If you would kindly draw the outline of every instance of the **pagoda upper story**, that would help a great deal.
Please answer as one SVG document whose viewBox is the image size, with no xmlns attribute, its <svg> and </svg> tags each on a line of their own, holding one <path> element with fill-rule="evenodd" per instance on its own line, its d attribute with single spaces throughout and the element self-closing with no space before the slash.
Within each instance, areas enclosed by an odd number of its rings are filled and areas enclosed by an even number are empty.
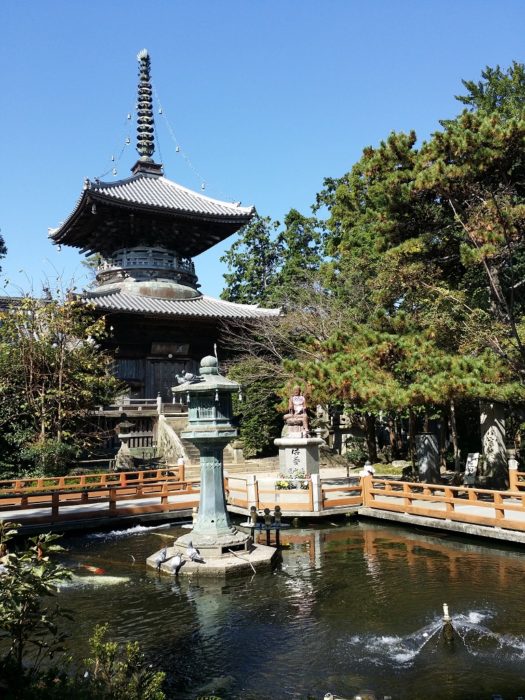
<svg viewBox="0 0 525 700">
<path fill-rule="evenodd" d="M 147 50 L 138 53 L 139 75 L 137 110 L 137 150 L 140 157 L 132 169 L 132 176 L 124 180 L 109 182 L 85 180 L 83 191 L 74 210 L 64 223 L 49 233 L 54 243 L 76 247 L 89 254 L 98 253 L 102 259 L 97 275 L 97 287 L 89 295 L 106 294 L 117 289 L 130 294 L 177 298 L 192 298 L 200 296 L 192 258 L 233 234 L 250 221 L 255 211 L 253 207 L 243 207 L 236 203 L 223 202 L 192 191 L 164 177 L 162 165 L 154 162 L 154 123 L 150 74 L 150 60 Z"/>
</svg>

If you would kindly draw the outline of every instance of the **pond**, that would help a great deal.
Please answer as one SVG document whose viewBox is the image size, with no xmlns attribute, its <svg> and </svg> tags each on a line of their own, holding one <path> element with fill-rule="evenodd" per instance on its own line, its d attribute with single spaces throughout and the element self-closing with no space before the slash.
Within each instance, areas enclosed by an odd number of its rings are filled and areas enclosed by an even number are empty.
<svg viewBox="0 0 525 700">
<path fill-rule="evenodd" d="M 500 693 L 505 700 L 525 694 L 525 618 L 522 611 L 525 580 L 525 552 L 447 535 L 432 535 L 392 526 L 358 522 L 342 526 L 327 525 L 283 532 L 282 561 L 272 570 L 219 582 L 160 576 L 145 567 L 145 559 L 166 541 L 165 536 L 188 532 L 177 528 L 144 528 L 67 538 L 65 562 L 75 570 L 74 579 L 61 588 L 61 603 L 78 611 L 70 631 L 76 656 L 87 656 L 87 640 L 95 623 L 110 622 L 110 637 L 122 641 L 137 640 L 153 663 L 167 672 L 168 697 L 185 700 L 214 695 L 224 699 L 254 700 L 323 698 L 328 691 L 349 699 L 368 688 L 377 698 L 443 700 L 481 700 Z M 443 602 L 448 603 L 457 635 L 453 648 L 443 644 L 440 633 Z M 103 574 L 92 573 L 86 566 L 103 568 Z"/>
</svg>

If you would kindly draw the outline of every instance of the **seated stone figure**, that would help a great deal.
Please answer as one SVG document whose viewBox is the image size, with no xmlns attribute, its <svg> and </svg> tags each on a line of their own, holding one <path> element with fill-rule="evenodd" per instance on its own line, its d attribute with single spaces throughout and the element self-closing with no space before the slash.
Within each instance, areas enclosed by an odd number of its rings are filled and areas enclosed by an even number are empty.
<svg viewBox="0 0 525 700">
<path fill-rule="evenodd" d="M 292 395 L 289 399 L 288 408 L 288 412 L 284 417 L 285 424 L 293 430 L 293 426 L 299 426 L 303 429 L 301 431 L 305 437 L 309 434 L 308 420 L 306 400 L 302 394 L 300 386 L 294 386 Z"/>
</svg>

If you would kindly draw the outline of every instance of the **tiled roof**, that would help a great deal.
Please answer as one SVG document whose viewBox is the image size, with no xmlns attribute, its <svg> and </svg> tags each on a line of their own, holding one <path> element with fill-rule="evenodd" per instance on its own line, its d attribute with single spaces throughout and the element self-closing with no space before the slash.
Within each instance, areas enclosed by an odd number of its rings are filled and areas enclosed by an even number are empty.
<svg viewBox="0 0 525 700">
<path fill-rule="evenodd" d="M 255 305 L 238 304 L 203 296 L 193 299 L 166 299 L 122 293 L 117 291 L 108 294 L 96 295 L 86 294 L 88 301 L 103 310 L 133 313 L 144 313 L 188 317 L 201 317 L 231 319 L 245 319 L 266 317 L 279 315 L 280 309 L 262 309 Z"/>
<path fill-rule="evenodd" d="M 140 206 L 160 208 L 172 211 L 177 211 L 182 214 L 241 219 L 249 218 L 254 212 L 254 207 L 242 207 L 238 204 L 225 202 L 208 197 L 190 190 L 164 177 L 155 177 L 139 174 L 130 178 L 113 183 L 99 182 L 89 182 L 88 189 L 92 194 L 110 198 L 119 201 Z"/>
</svg>

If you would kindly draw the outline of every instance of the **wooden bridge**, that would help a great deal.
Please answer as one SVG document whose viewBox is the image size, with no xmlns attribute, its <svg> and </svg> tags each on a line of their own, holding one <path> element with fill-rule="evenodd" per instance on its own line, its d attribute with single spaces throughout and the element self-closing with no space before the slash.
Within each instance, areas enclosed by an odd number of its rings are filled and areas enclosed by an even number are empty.
<svg viewBox="0 0 525 700">
<path fill-rule="evenodd" d="M 362 478 L 322 478 L 317 475 L 301 480 L 284 480 L 277 478 L 233 475 L 225 477 L 225 488 L 229 512 L 247 515 L 252 505 L 261 513 L 265 507 L 272 510 L 279 504 L 284 517 L 306 517 L 310 519 L 352 513 L 364 516 L 516 542 L 525 543 L 525 473 L 514 472 L 511 476 L 511 489 L 503 491 L 456 486 L 410 483 L 370 476 Z M 21 523 L 22 531 L 81 529 L 95 528 L 122 521 L 189 519 L 199 502 L 200 486 L 198 480 L 186 480 L 183 466 L 135 472 L 92 474 L 54 478 L 0 480 L 0 518 Z"/>
<path fill-rule="evenodd" d="M 0 519 L 20 522 L 22 532 L 41 530 L 61 530 L 99 527 L 115 521 L 163 519 L 174 517 L 191 518 L 193 507 L 198 507 L 200 490 L 198 482 L 184 480 L 184 467 L 170 467 L 169 470 L 161 469 L 133 472 L 92 474 L 67 477 L 28 479 L 17 479 L 10 481 L 0 481 Z"/>
</svg>

